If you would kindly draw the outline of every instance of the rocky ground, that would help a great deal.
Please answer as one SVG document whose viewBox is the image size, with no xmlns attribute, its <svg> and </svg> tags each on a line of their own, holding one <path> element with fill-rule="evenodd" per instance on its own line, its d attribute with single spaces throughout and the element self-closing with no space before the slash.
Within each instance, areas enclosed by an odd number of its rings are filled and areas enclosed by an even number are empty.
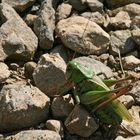
<svg viewBox="0 0 140 140">
<path fill-rule="evenodd" d="M 140 0 L 21 0 L 0 0 L 0 87 L 0 140 L 58 140 L 62 139 L 67 140 L 109 140 L 113 139 L 118 140 L 140 140 L 140 80 L 136 81 L 132 90 L 127 94 L 120 97 L 120 100 L 126 105 L 133 117 L 133 122 L 127 122 L 123 121 L 122 124 L 135 135 L 131 136 L 124 132 L 112 127 L 108 128 L 99 125 L 93 116 L 90 115 L 88 111 L 80 105 L 76 105 L 70 92 L 64 96 L 60 97 L 56 96 L 64 90 L 64 87 L 71 86 L 65 75 L 68 62 L 73 59 L 91 68 L 97 73 L 102 72 L 106 78 L 122 78 L 124 75 L 121 67 L 119 54 L 121 55 L 122 63 L 125 72 L 129 74 L 134 74 L 133 76 L 138 77 L 140 69 Z"/>
</svg>

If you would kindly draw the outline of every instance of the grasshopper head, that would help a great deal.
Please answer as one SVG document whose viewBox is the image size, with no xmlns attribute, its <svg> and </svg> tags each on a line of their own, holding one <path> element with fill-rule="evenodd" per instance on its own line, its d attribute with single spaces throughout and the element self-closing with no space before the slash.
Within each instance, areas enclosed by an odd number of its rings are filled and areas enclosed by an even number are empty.
<svg viewBox="0 0 140 140">
<path fill-rule="evenodd" d="M 66 74 L 68 78 L 69 79 L 75 82 L 76 83 L 78 83 L 85 79 L 90 78 L 92 78 L 93 74 L 93 71 L 92 70 L 77 62 L 73 60 L 69 62 L 67 68 Z"/>
</svg>

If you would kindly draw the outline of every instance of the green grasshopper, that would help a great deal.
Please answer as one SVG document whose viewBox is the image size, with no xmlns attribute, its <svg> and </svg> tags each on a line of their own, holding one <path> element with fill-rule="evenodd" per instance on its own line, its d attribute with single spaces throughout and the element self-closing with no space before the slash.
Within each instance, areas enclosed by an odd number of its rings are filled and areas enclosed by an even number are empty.
<svg viewBox="0 0 140 140">
<path fill-rule="evenodd" d="M 88 68 L 81 64 L 73 60 L 68 63 L 68 65 L 66 73 L 68 79 L 74 83 L 74 95 L 77 102 L 82 104 L 86 106 L 102 123 L 110 125 L 120 125 L 123 119 L 128 121 L 132 121 L 132 117 L 131 115 L 126 108 L 117 98 L 122 95 L 124 94 L 132 88 L 132 84 L 126 84 L 121 87 L 112 90 L 111 87 L 116 84 L 120 82 L 122 83 L 128 79 L 118 80 L 101 80 L 98 75 L 97 75 L 89 68 Z"/>
</svg>

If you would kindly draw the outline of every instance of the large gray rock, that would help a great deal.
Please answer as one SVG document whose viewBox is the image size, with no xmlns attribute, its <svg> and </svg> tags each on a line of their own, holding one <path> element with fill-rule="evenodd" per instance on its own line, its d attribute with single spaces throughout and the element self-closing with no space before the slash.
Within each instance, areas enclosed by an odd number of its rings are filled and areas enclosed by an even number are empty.
<svg viewBox="0 0 140 140">
<path fill-rule="evenodd" d="M 108 33 L 107 33 L 99 26 L 94 22 L 90 21 L 87 19 L 83 17 L 77 16 L 73 16 L 75 17 L 72 17 L 59 21 L 56 27 L 56 32 L 57 34 L 61 39 L 65 46 L 75 51 L 76 52 L 86 55 L 87 54 L 100 54 L 105 53 L 108 49 L 110 41 L 110 37 Z"/>
<path fill-rule="evenodd" d="M 67 128 L 70 133 L 79 135 L 83 137 L 88 137 L 97 130 L 99 126 L 96 123 L 93 117 L 91 116 L 90 115 L 83 107 L 77 104 L 66 120 L 65 123 L 66 128 Z"/>
<path fill-rule="evenodd" d="M 59 93 L 64 87 L 64 86 L 67 82 L 65 75 L 67 65 L 66 64 L 65 60 L 66 60 L 64 55 L 65 51 L 61 50 L 61 48 L 59 49 L 62 51 L 57 50 L 55 53 L 55 51 L 50 54 L 46 54 L 42 55 L 39 61 L 37 66 L 34 71 L 33 76 L 36 86 L 42 91 L 49 96 L 53 96 L 59 94 Z"/>
<path fill-rule="evenodd" d="M 23 83 L 12 83 L 14 84 L 3 85 L 5 86 L 1 87 L 0 96 L 0 132 L 7 132 L 21 129 L 34 126 L 41 122 L 46 120 L 49 114 L 49 111 L 50 99 L 43 93 L 37 88 L 32 86 L 26 85 Z"/>
<path fill-rule="evenodd" d="M 53 37 L 55 26 L 55 12 L 50 1 L 46 1 L 42 4 L 39 14 L 34 23 L 34 30 L 39 39 L 39 46 L 44 49 L 51 49 L 53 47 L 54 37 Z"/>
<path fill-rule="evenodd" d="M 10 72 L 8 67 L 5 63 L 1 62 L 0 63 L 0 83 L 5 82 L 6 79 L 10 76 Z"/>
<path fill-rule="evenodd" d="M 110 32 L 111 38 L 111 45 L 110 50 L 109 50 L 111 55 L 118 55 L 118 51 L 119 49 L 121 54 L 125 54 L 131 52 L 134 48 L 136 45 L 132 38 L 131 33 L 131 31 L 127 30 L 116 30 L 118 31 L 114 31 Z"/>
<path fill-rule="evenodd" d="M 38 43 L 38 40 L 34 33 L 32 31 L 20 17 L 15 11 L 12 7 L 6 4 L 2 3 L 1 5 L 0 3 L 0 12 L 1 24 L 2 24 L 0 28 L 0 47 L 1 45 L 0 54 L 0 61 L 4 61 L 7 58 L 21 60 L 25 61 L 28 60 L 32 59 L 33 56 L 35 51 L 36 51 Z"/>
<path fill-rule="evenodd" d="M 61 138 L 59 134 L 53 131 L 47 130 L 29 130 L 25 131 L 22 131 L 14 135 L 10 136 L 9 136 L 2 140 L 14 140 L 12 139 L 17 140 L 61 140 Z"/>
<path fill-rule="evenodd" d="M 25 10 L 32 5 L 33 5 L 33 3 L 37 0 L 0 0 L 4 3 L 6 3 L 10 5 L 16 10 L 21 12 Z"/>
</svg>

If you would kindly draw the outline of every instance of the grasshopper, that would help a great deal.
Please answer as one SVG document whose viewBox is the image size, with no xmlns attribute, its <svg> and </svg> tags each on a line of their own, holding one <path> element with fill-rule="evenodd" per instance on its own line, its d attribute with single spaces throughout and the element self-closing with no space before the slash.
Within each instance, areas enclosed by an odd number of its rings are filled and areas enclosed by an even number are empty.
<svg viewBox="0 0 140 140">
<path fill-rule="evenodd" d="M 123 82 L 129 79 L 115 80 L 104 80 L 100 79 L 98 75 L 97 75 L 89 68 L 88 68 L 81 64 L 73 60 L 68 63 L 67 71 L 66 69 L 66 74 L 68 79 L 73 82 L 74 88 L 73 92 L 77 103 L 80 103 L 84 105 L 93 113 L 95 117 L 99 119 L 99 121 L 105 124 L 112 125 L 120 125 L 123 119 L 128 121 L 132 121 L 132 117 L 130 113 L 129 113 L 127 109 L 117 98 L 122 95 L 129 91 L 132 87 L 132 85 L 130 84 L 126 84 L 126 82 Z M 121 83 L 122 85 L 121 87 L 112 89 L 110 88 L 113 86 L 118 83 Z"/>
</svg>

